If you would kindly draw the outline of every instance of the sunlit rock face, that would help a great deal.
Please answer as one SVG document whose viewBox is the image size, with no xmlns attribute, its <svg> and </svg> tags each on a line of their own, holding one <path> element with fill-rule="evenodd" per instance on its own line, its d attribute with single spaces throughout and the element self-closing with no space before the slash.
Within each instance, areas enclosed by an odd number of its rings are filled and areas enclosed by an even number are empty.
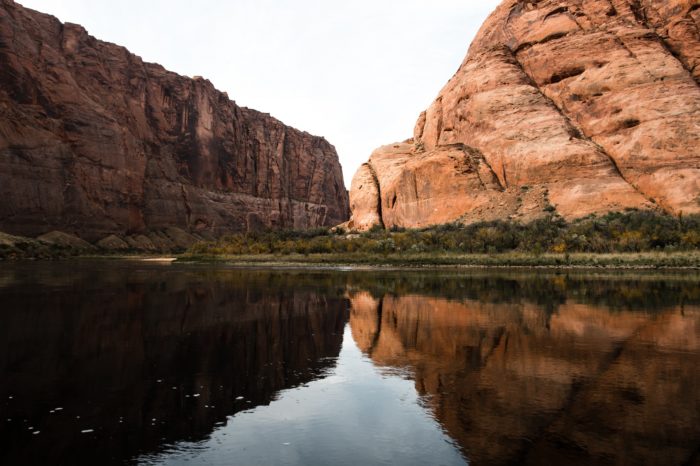
<svg viewBox="0 0 700 466">
<path fill-rule="evenodd" d="M 24 8 L 10 0 L 0 0 L 0 210 L 0 231 L 33 237 L 58 229 L 94 241 L 108 236 L 141 233 L 173 227 L 205 236 L 261 228 L 303 228 L 338 224 L 348 218 L 348 200 L 337 153 L 328 141 L 288 127 L 269 115 L 238 106 L 206 79 L 182 77 L 156 64 L 146 63 L 122 47 L 94 39 L 80 25 L 60 23 L 56 18 Z"/>
<path fill-rule="evenodd" d="M 566 219 L 628 208 L 659 208 L 675 214 L 700 212 L 700 87 L 700 10 L 694 0 L 505 0 L 483 25 L 461 66 L 418 120 L 413 139 L 377 149 L 353 179 L 350 195 L 353 228 L 364 229 L 373 225 L 417 227 L 454 221 L 469 222 L 496 219 L 529 220 L 543 215 L 543 209 L 551 205 Z"/>
<path fill-rule="evenodd" d="M 128 270 L 103 271 L 98 275 L 87 270 L 78 278 L 56 274 L 31 279 L 35 285 L 17 284 L 10 275 L 0 277 L 3 300 L 3 324 L 0 328 L 0 396 L 3 401 L 3 420 L 0 429 L 5 447 L 0 454 L 1 464 L 123 464 L 129 458 L 160 451 L 164 446 L 180 441 L 200 441 L 237 412 L 270 403 L 280 390 L 297 386 L 323 376 L 339 353 L 348 316 L 346 299 L 330 290 L 321 294 L 322 284 L 294 277 L 231 271 L 179 273 L 164 276 L 156 273 L 135 274 Z M 30 443 L 25 442 L 27 425 L 44 431 Z M 85 428 L 100 433 L 95 437 L 79 434 Z"/>
<path fill-rule="evenodd" d="M 561 290 L 551 302 L 538 303 L 524 296 L 504 299 L 501 293 L 477 292 L 468 297 L 453 300 L 416 294 L 401 295 L 361 292 L 352 293 L 350 320 L 354 341 L 378 365 L 387 369 L 407 371 L 437 419 L 460 445 L 471 464 L 685 464 L 693 455 L 700 433 L 700 375 L 698 371 L 700 340 L 700 305 L 670 303 L 657 311 L 631 310 L 625 305 L 616 310 L 616 304 L 643 300 L 640 286 L 619 286 L 620 293 L 576 295 L 576 288 L 561 283 Z M 546 285 L 554 291 L 558 286 L 556 278 Z"/>
</svg>

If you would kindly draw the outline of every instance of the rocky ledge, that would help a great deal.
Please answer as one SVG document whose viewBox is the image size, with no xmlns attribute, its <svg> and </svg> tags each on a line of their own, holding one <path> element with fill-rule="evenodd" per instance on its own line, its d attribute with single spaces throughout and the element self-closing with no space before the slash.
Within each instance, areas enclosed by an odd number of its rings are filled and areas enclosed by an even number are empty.
<svg viewBox="0 0 700 466">
<path fill-rule="evenodd" d="M 0 232 L 0 261 L 8 260 L 37 259 L 48 260 L 82 256 L 101 256 L 117 254 L 140 254 L 138 255 L 181 253 L 185 251 L 196 243 L 205 239 L 199 235 L 189 233 L 177 227 L 169 227 L 164 229 L 141 234 L 121 235 L 111 234 L 93 243 L 84 240 L 76 235 L 59 231 L 52 231 L 33 238 L 8 234 Z"/>
<path fill-rule="evenodd" d="M 375 225 L 417 227 L 456 221 L 467 223 L 494 219 L 531 220 L 553 211 L 568 219 L 629 208 L 658 209 L 675 214 L 700 213 L 700 2 L 694 0 L 505 0 L 487 20 L 469 49 L 467 57 L 427 111 L 420 115 L 412 139 L 377 149 L 355 175 L 350 192 L 352 219 L 346 226 L 363 230 Z"/>
<path fill-rule="evenodd" d="M 324 139 L 290 128 L 268 115 L 237 105 L 205 79 L 182 77 L 156 64 L 146 63 L 122 47 L 93 38 L 79 25 L 59 22 L 56 18 L 27 9 L 10 0 L 0 0 L 0 230 L 17 235 L 36 236 L 59 229 L 92 242 L 103 240 L 115 245 L 119 243 L 112 235 L 157 243 L 159 233 L 173 227 L 187 234 L 214 237 L 228 232 L 270 228 L 303 228 L 337 224 L 349 218 L 348 199 L 336 150 Z"/>
</svg>

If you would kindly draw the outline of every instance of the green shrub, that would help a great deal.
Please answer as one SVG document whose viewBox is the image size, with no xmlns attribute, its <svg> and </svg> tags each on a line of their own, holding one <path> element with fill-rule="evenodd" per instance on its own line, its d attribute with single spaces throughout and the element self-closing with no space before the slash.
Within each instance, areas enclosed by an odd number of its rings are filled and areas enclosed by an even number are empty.
<svg viewBox="0 0 700 466">
<path fill-rule="evenodd" d="M 489 254 L 511 252 L 542 254 L 547 252 L 560 253 L 608 253 L 662 251 L 684 251 L 700 249 L 700 215 L 676 217 L 649 211 L 629 210 L 624 212 L 614 212 L 599 217 L 592 215 L 569 223 L 554 213 L 526 224 L 509 221 L 484 222 L 467 225 L 453 223 L 420 229 L 393 228 L 388 231 L 378 226 L 360 234 L 347 234 L 340 229 L 332 233 L 326 229 L 270 231 L 232 234 L 213 242 L 201 242 L 191 247 L 189 252 L 196 255 L 315 254 L 349 254 L 444 253 Z"/>
</svg>

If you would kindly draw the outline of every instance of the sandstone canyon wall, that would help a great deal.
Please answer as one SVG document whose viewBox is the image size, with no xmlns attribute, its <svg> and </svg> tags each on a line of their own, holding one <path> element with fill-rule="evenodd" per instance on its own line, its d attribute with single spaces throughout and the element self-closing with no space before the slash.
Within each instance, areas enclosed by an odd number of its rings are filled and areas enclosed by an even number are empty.
<svg viewBox="0 0 700 466">
<path fill-rule="evenodd" d="M 497 219 L 530 220 L 553 208 L 566 219 L 628 208 L 661 209 L 672 214 L 700 213 L 700 1 L 688 0 L 505 0 L 483 25 L 461 66 L 416 124 L 413 139 L 377 149 L 355 175 L 351 189 L 352 228 L 365 229 L 373 225 L 418 227 L 455 221 L 468 222 Z"/>
<path fill-rule="evenodd" d="M 60 23 L 56 18 L 27 9 L 9 0 L 0 0 L 0 230 L 15 234 L 36 236 L 56 229 L 76 234 L 92 241 L 111 235 L 151 234 L 157 230 L 174 227 L 207 236 L 262 227 L 299 228 L 336 224 L 348 219 L 348 200 L 336 151 L 325 139 L 290 128 L 268 115 L 238 106 L 205 79 L 182 77 L 156 64 L 146 63 L 123 47 L 93 39 L 80 25 Z"/>
</svg>

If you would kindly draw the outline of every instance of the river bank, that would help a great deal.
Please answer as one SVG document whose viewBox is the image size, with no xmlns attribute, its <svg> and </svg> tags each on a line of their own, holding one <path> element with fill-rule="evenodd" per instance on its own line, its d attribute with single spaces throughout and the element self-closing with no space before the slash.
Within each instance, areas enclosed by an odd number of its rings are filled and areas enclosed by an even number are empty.
<svg viewBox="0 0 700 466">
<path fill-rule="evenodd" d="M 615 268 L 654 269 L 659 268 L 700 269 L 700 216 L 673 216 L 649 211 L 612 212 L 602 217 L 589 217 L 569 222 L 555 215 L 525 224 L 509 221 L 484 222 L 467 225 L 449 224 L 420 229 L 386 229 L 376 228 L 362 232 L 345 232 L 342 228 L 302 230 L 256 231 L 226 234 L 216 239 L 208 239 L 174 228 L 149 233 L 157 242 L 142 234 L 120 237 L 112 235 L 95 243 L 89 243 L 75 235 L 61 232 L 51 232 L 34 239 L 0 233 L 0 260 L 53 260 L 74 257 L 103 257 L 151 260 L 165 256 L 175 258 L 178 262 L 221 263 L 244 266 L 287 267 L 444 267 L 510 267 Z"/>
<path fill-rule="evenodd" d="M 489 254 L 407 254 L 392 254 L 382 255 L 357 253 L 353 254 L 297 254 L 279 255 L 267 254 L 245 255 L 208 255 L 184 254 L 177 256 L 176 263 L 222 263 L 241 266 L 280 267 L 336 267 L 351 266 L 355 268 L 407 267 L 414 268 L 453 267 L 514 267 L 583 268 L 654 269 L 700 269 L 700 251 L 660 253 L 620 253 L 606 254 L 584 253 L 562 254 L 549 253 L 545 254 L 511 253 Z"/>
</svg>

